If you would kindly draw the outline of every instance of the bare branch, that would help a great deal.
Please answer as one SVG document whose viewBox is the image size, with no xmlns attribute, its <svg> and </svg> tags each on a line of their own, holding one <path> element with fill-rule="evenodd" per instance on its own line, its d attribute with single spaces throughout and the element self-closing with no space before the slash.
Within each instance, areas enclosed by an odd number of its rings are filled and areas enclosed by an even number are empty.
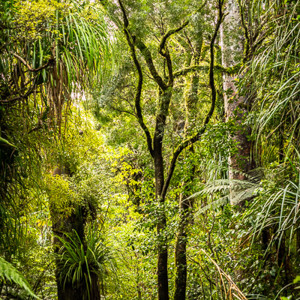
<svg viewBox="0 0 300 300">
<path fill-rule="evenodd" d="M 19 100 L 25 99 L 29 97 L 34 91 L 36 86 L 35 85 L 34 83 L 33 86 L 23 95 L 21 95 L 17 97 L 6 100 L 0 100 L 0 103 L 8 103 L 6 104 L 10 103 L 13 103 Z"/>
<path fill-rule="evenodd" d="M 112 109 L 121 113 L 125 113 L 135 117 L 137 116 L 133 113 L 127 110 L 116 107 L 112 105 L 109 106 L 112 108 Z"/>
<path fill-rule="evenodd" d="M 22 57 L 15 53 L 10 52 L 11 54 L 21 62 L 27 67 L 29 71 L 33 72 L 37 72 L 46 68 L 50 65 L 52 65 L 54 62 L 55 61 L 54 58 L 49 59 L 47 63 L 40 67 L 35 69 L 30 66 Z"/>
</svg>

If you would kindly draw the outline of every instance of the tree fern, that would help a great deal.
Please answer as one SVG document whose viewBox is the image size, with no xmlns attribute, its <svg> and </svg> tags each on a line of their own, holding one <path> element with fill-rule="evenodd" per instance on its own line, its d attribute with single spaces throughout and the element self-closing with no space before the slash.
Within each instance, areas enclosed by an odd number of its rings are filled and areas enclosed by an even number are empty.
<svg viewBox="0 0 300 300">
<path fill-rule="evenodd" d="M 233 193 L 233 197 L 231 194 L 231 203 L 235 205 L 245 201 L 251 199 L 259 187 L 259 183 L 262 177 L 263 173 L 261 168 L 256 168 L 258 169 L 252 170 L 251 174 L 245 174 L 249 180 L 239 180 L 225 179 L 213 180 L 203 184 L 203 189 L 200 191 L 193 194 L 184 200 L 185 201 L 207 195 L 215 195 L 213 201 L 205 206 L 200 208 L 196 213 L 196 215 L 201 214 L 210 209 L 216 209 L 228 203 L 230 198 L 230 193 L 234 192 Z"/>
</svg>

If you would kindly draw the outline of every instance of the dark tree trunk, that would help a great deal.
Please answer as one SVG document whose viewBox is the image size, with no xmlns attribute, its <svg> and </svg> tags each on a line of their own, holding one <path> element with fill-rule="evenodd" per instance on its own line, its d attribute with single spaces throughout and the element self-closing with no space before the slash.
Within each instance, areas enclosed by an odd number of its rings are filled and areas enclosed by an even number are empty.
<svg viewBox="0 0 300 300">
<path fill-rule="evenodd" d="M 187 269 L 187 260 L 186 256 L 187 238 L 187 234 L 186 229 L 188 221 L 189 206 L 184 203 L 181 196 L 180 211 L 180 222 L 177 237 L 175 251 L 175 260 L 176 268 L 175 283 L 175 287 L 174 300 L 186 300 L 186 291 Z"/>
<path fill-rule="evenodd" d="M 184 190 L 182 194 L 181 192 L 179 205 L 180 213 L 180 218 L 178 231 L 175 248 L 175 264 L 176 268 L 175 283 L 175 287 L 174 300 L 185 300 L 186 298 L 187 269 L 187 252 L 186 254 L 188 239 L 187 228 L 192 218 L 192 202 L 185 200 L 191 193 L 191 185 L 192 187 L 195 171 L 195 165 L 191 164 L 188 176 L 184 183 Z M 189 150 L 189 153 L 194 153 L 194 149 L 192 146 Z"/>
<path fill-rule="evenodd" d="M 189 196 L 190 196 L 190 187 L 194 179 L 195 167 L 192 162 L 188 171 L 188 175 L 185 179 L 183 185 L 183 191 L 180 195 L 179 203 L 180 217 L 179 225 L 176 242 L 175 249 L 175 264 L 176 268 L 175 281 L 175 285 L 174 300 L 185 300 L 186 298 L 187 268 L 187 260 L 186 256 L 187 240 L 187 228 L 189 221 L 190 223 L 191 215 L 192 203 L 188 201 L 183 200 Z M 195 118 L 196 107 L 198 99 L 198 95 L 199 75 L 194 73 L 191 77 L 191 85 L 189 90 L 185 98 L 186 115 L 185 126 L 185 135 L 186 137 L 186 132 L 191 124 L 190 125 L 190 120 Z M 187 155 L 194 153 L 194 148 L 192 145 L 187 152 Z M 195 60 L 195 64 L 199 64 L 200 50 Z"/>
<path fill-rule="evenodd" d="M 88 300 L 87 291 L 85 285 L 81 284 L 75 287 L 73 286 L 71 282 L 67 282 L 64 286 L 63 283 L 59 283 L 58 288 L 58 300 Z M 90 294 L 90 300 L 101 300 L 100 295 L 98 281 L 98 277 L 95 273 L 91 273 L 91 287 L 89 292 Z"/>
<path fill-rule="evenodd" d="M 91 282 L 90 295 L 90 299 L 93 300 L 101 300 L 100 294 L 99 279 L 97 274 L 93 273 L 91 273 Z"/>
<path fill-rule="evenodd" d="M 70 216 L 59 216 L 55 215 L 54 211 L 50 207 L 52 222 L 52 230 L 55 235 L 53 243 L 54 243 L 54 253 L 58 254 L 61 247 L 61 243 L 58 237 L 62 238 L 66 238 L 65 233 L 70 234 L 75 230 L 78 234 L 81 240 L 85 237 L 83 236 L 84 228 L 84 221 L 82 217 L 74 213 Z M 71 282 L 67 280 L 64 285 L 64 279 L 61 275 L 62 270 L 59 262 L 59 258 L 57 258 L 56 265 L 56 269 L 55 273 L 58 293 L 58 300 L 80 300 L 85 299 L 86 292 L 84 288 L 84 283 L 80 283 L 74 287 Z"/>
<path fill-rule="evenodd" d="M 166 120 L 166 113 L 168 110 L 168 106 L 172 95 L 171 91 L 167 90 L 167 91 L 160 91 L 161 110 L 157 117 L 156 121 L 156 125 L 154 138 L 153 142 L 154 156 L 155 178 L 156 198 L 157 204 L 158 202 L 159 216 L 157 225 L 158 243 L 158 262 L 157 266 L 158 284 L 158 300 L 169 300 L 168 275 L 168 246 L 166 234 L 166 227 L 165 202 L 165 198 L 162 194 L 164 185 L 164 163 L 162 151 L 162 147 Z"/>
<path fill-rule="evenodd" d="M 75 230 L 86 252 L 86 245 L 84 229 L 86 222 L 86 207 L 76 206 L 70 216 L 63 215 L 59 215 L 54 207 L 50 204 L 50 211 L 52 222 L 52 230 L 55 236 L 53 241 L 54 247 L 54 251 L 57 255 L 62 245 L 58 237 L 63 239 L 67 239 L 66 233 L 72 235 Z M 65 278 L 62 278 L 61 271 L 62 273 L 61 265 L 59 262 L 59 258 L 56 259 L 56 268 L 55 272 L 57 287 L 58 300 L 87 300 L 90 293 L 90 300 L 100 300 L 100 294 L 98 282 L 98 276 L 94 273 L 91 272 L 91 282 L 90 289 L 88 292 L 84 277 L 83 279 L 74 286 L 71 279 L 64 282 Z M 70 175 L 70 172 L 64 168 L 54 170 L 53 175 Z"/>
</svg>

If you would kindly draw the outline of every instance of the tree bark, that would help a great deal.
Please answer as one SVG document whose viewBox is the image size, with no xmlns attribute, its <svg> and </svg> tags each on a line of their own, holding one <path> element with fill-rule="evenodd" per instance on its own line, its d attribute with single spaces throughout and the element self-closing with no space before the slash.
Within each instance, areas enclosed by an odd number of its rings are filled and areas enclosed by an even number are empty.
<svg viewBox="0 0 300 300">
<path fill-rule="evenodd" d="M 168 110 L 172 94 L 171 88 L 169 88 L 164 91 L 160 91 L 160 107 L 161 107 L 156 119 L 156 125 L 153 143 L 154 155 L 155 177 L 156 199 L 158 203 L 159 215 L 157 226 L 158 242 L 158 262 L 157 266 L 158 282 L 158 300 L 169 300 L 168 275 L 168 246 L 166 238 L 166 227 L 165 202 L 165 197 L 162 193 L 164 185 L 164 161 L 162 152 L 164 132 L 166 123 L 166 117 Z"/>
<path fill-rule="evenodd" d="M 180 195 L 179 204 L 179 212 L 180 216 L 179 225 L 176 242 L 175 249 L 175 265 L 176 269 L 175 280 L 175 285 L 174 300 L 186 300 L 187 266 L 186 247 L 187 249 L 187 227 L 191 219 L 191 215 L 192 203 L 183 200 L 189 196 L 190 196 L 190 187 L 192 184 L 194 177 L 195 170 L 195 166 L 192 162 L 188 169 L 188 174 L 184 181 L 183 186 L 183 191 Z M 196 73 L 191 76 L 191 85 L 189 90 L 185 98 L 186 119 L 185 122 L 185 137 L 189 126 L 190 120 L 194 118 L 195 114 L 196 106 L 198 99 L 198 95 L 199 75 Z M 194 153 L 194 149 L 193 145 L 188 149 L 187 154 L 188 156 Z M 195 64 L 198 64 L 199 60 L 200 52 L 195 59 Z"/>
<path fill-rule="evenodd" d="M 72 234 L 74 229 L 77 233 L 81 240 L 83 240 L 84 226 L 84 221 L 81 215 L 73 213 L 69 216 L 58 216 L 50 206 L 50 210 L 52 222 L 52 230 L 55 235 L 53 240 L 54 248 L 54 253 L 58 254 L 61 247 L 61 243 L 58 237 L 65 239 L 66 238 L 65 233 Z M 83 283 L 79 283 L 75 286 L 73 286 L 72 282 L 68 281 L 64 284 L 61 274 L 62 271 L 59 262 L 59 257 L 56 260 L 56 268 L 55 272 L 58 294 L 58 300 L 80 300 L 85 299 L 86 291 Z"/>
<path fill-rule="evenodd" d="M 255 167 L 253 157 L 251 157 L 251 143 L 248 138 L 251 133 L 250 127 L 242 125 L 243 120 L 248 114 L 251 104 L 251 96 L 240 95 L 236 83 L 239 77 L 235 75 L 229 75 L 224 72 L 223 77 L 224 103 L 225 113 L 225 121 L 227 122 L 233 120 L 238 128 L 231 137 L 237 144 L 237 153 L 230 155 L 228 160 L 229 166 L 229 179 L 240 180 L 247 180 L 247 173 Z M 237 0 L 228 0 L 227 5 L 227 11 L 228 13 L 222 25 L 221 32 L 222 65 L 227 68 L 235 66 L 242 60 L 244 51 L 243 46 L 243 34 L 241 30 L 241 22 Z M 235 194 L 232 188 L 230 198 L 231 204 L 238 204 L 233 202 Z"/>
<path fill-rule="evenodd" d="M 53 206 L 50 204 L 50 212 L 52 223 L 52 230 L 55 236 L 53 241 L 54 251 L 57 255 L 62 245 L 58 238 L 67 239 L 66 234 L 72 234 L 75 230 L 86 251 L 86 245 L 84 229 L 86 222 L 86 215 L 85 208 L 80 206 L 76 206 L 73 212 L 68 216 L 58 214 Z M 56 262 L 55 278 L 56 277 L 58 300 L 87 300 L 90 293 L 90 300 L 100 300 L 100 294 L 97 274 L 90 272 L 91 280 L 91 284 L 88 292 L 84 277 L 83 279 L 74 286 L 71 280 L 67 280 L 64 284 L 64 278 L 62 281 L 61 274 L 62 270 L 59 261 L 57 257 Z M 57 168 L 53 173 L 53 175 L 65 175 L 70 176 L 71 174 L 67 168 Z"/>
<path fill-rule="evenodd" d="M 187 257 L 186 252 L 188 235 L 187 234 L 187 226 L 189 222 L 190 216 L 190 206 L 188 201 L 184 201 L 184 199 L 189 193 L 189 192 L 180 194 L 180 218 L 178 232 L 176 241 L 175 252 L 175 264 L 176 268 L 175 281 L 175 287 L 174 300 L 186 300 L 186 293 L 187 271 Z M 186 190 L 186 184 L 184 188 Z"/>
</svg>

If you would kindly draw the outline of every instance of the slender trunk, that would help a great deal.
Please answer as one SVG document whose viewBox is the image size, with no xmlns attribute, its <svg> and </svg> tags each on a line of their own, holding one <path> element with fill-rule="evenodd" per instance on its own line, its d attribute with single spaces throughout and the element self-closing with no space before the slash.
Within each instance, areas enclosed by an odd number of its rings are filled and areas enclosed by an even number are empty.
<svg viewBox="0 0 300 300">
<path fill-rule="evenodd" d="M 165 202 L 165 198 L 162 198 L 162 193 L 164 181 L 164 169 L 162 153 L 162 148 L 161 146 L 162 140 L 159 136 L 156 140 L 154 137 L 154 156 L 155 172 L 156 194 L 156 199 L 159 205 L 159 217 L 157 225 L 158 243 L 158 263 L 157 267 L 158 281 L 158 300 L 169 300 L 168 279 L 168 248 L 165 234 L 166 224 L 166 218 L 164 206 Z"/>
<path fill-rule="evenodd" d="M 187 226 L 189 222 L 189 217 L 190 211 L 189 213 L 190 206 L 187 201 L 184 201 L 185 195 L 184 193 L 180 195 L 180 220 L 175 249 L 175 262 L 176 268 L 175 283 L 175 287 L 174 300 L 186 300 L 186 292 L 187 270 L 187 259 L 186 255 L 187 241 Z"/>
<path fill-rule="evenodd" d="M 164 162 L 162 150 L 165 125 L 166 123 L 166 117 L 168 110 L 169 104 L 171 99 L 172 93 L 171 88 L 164 91 L 160 91 L 160 99 L 161 107 L 156 119 L 156 125 L 153 143 L 154 153 L 155 180 L 156 192 L 156 200 L 159 205 L 159 216 L 157 225 L 158 243 L 158 263 L 157 267 L 158 281 L 158 300 L 169 300 L 168 275 L 168 246 L 166 232 L 165 233 L 166 227 L 165 201 L 165 197 L 162 195 L 164 184 Z"/>
<path fill-rule="evenodd" d="M 158 300 L 169 300 L 168 279 L 168 248 L 165 231 L 166 227 L 166 218 L 164 205 L 165 203 L 165 199 L 161 197 L 162 189 L 163 188 L 162 184 L 164 179 L 163 170 L 163 162 L 160 158 L 158 153 L 158 157 L 154 156 L 155 160 L 155 170 L 156 192 L 156 197 L 159 203 L 159 219 L 157 224 L 158 244 L 158 263 L 157 267 L 158 281 Z"/>
<path fill-rule="evenodd" d="M 195 171 L 195 165 L 191 163 L 188 173 L 188 175 L 184 183 L 184 191 L 181 193 L 179 202 L 180 216 L 179 226 L 178 231 L 175 248 L 175 264 L 176 268 L 175 283 L 175 287 L 174 300 L 186 300 L 187 275 L 187 251 L 188 237 L 187 228 L 189 223 L 190 225 L 192 218 L 192 210 L 191 212 L 193 206 L 191 201 L 184 200 L 191 195 L 191 187 L 193 183 Z M 188 154 L 193 154 L 195 148 L 191 147 L 188 152 Z"/>
<path fill-rule="evenodd" d="M 174 300 L 186 300 L 187 271 L 187 259 L 186 254 L 187 242 L 187 227 L 190 221 L 191 215 L 190 209 L 192 208 L 192 203 L 183 200 L 190 195 L 190 187 L 193 181 L 195 171 L 195 167 L 192 162 L 189 167 L 187 179 L 186 177 L 183 184 L 183 191 L 180 195 L 179 205 L 180 213 L 180 219 L 175 248 L 175 264 L 176 268 L 175 281 L 175 285 Z M 186 115 L 185 128 L 185 136 L 187 130 L 190 125 L 190 119 L 193 119 L 195 115 L 196 105 L 198 100 L 198 96 L 199 74 L 193 74 L 191 80 L 191 85 L 188 93 L 185 98 Z M 194 153 L 194 147 L 192 146 L 188 150 L 187 155 Z M 199 62 L 200 50 L 198 56 L 195 60 L 195 64 Z"/>
</svg>

